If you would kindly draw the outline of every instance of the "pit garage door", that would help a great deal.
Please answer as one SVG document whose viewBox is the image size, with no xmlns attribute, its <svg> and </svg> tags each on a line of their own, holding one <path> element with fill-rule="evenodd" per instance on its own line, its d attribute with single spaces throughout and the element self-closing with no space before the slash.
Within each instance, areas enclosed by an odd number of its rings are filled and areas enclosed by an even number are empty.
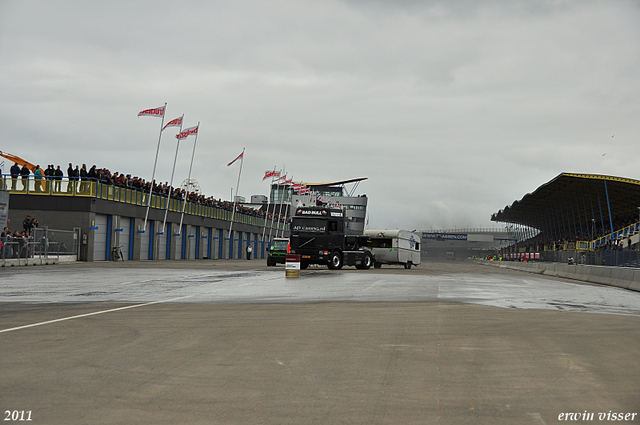
<svg viewBox="0 0 640 425">
<path fill-rule="evenodd" d="M 108 216 L 101 214 L 96 214 L 94 224 L 91 229 L 94 233 L 93 255 L 94 261 L 107 260 L 107 242 L 108 228 L 107 230 Z"/>
<path fill-rule="evenodd" d="M 165 224 L 165 229 L 162 233 L 162 224 L 159 224 L 159 228 L 155 238 L 158 238 L 158 259 L 163 260 L 167 260 L 167 234 L 171 231 L 171 227 L 170 223 Z"/>
<path fill-rule="evenodd" d="M 146 230 L 144 233 L 140 233 L 141 238 L 140 253 L 140 260 L 149 260 L 150 245 L 151 235 L 154 230 L 153 221 L 148 221 Z"/>
<path fill-rule="evenodd" d="M 187 259 L 191 260 L 196 259 L 196 246 L 198 243 L 199 231 L 199 227 L 189 226 L 190 231 L 188 235 L 187 234 L 188 240 L 188 254 Z"/>
<path fill-rule="evenodd" d="M 123 255 L 125 260 L 129 260 L 130 256 L 130 242 L 131 220 L 129 217 L 120 217 L 119 222 L 120 220 L 119 226 L 120 226 L 117 230 L 119 234 L 119 244 L 122 250 Z"/>
</svg>

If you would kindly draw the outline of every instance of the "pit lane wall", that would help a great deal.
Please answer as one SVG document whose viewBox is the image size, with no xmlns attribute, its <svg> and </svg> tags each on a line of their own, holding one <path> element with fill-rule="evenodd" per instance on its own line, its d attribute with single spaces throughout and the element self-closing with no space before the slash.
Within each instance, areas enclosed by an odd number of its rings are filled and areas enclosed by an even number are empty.
<svg viewBox="0 0 640 425">
<path fill-rule="evenodd" d="M 619 267 L 597 266 L 585 265 L 570 265 L 561 263 L 543 262 L 484 262 L 490 265 L 549 276 L 564 278 L 605 285 L 637 291 L 640 291 L 640 269 L 636 269 Z"/>
</svg>

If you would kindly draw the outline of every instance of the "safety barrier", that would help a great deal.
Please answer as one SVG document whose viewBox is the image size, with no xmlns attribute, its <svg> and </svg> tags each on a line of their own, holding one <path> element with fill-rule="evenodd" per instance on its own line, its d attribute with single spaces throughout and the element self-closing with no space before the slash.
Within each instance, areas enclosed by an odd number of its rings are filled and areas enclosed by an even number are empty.
<svg viewBox="0 0 640 425">
<path fill-rule="evenodd" d="M 525 263 L 509 262 L 491 263 L 500 267 L 535 273 L 550 276 L 571 279 L 617 287 L 636 291 L 640 291 L 640 269 L 616 267 L 581 265 L 570 265 L 561 263 L 545 262 Z"/>
<path fill-rule="evenodd" d="M 3 242 L 0 251 L 0 265 L 3 267 L 18 266 L 41 265 L 56 264 L 60 262 L 60 251 L 56 243 L 42 240 L 36 241 L 14 240 L 9 242 Z"/>
</svg>

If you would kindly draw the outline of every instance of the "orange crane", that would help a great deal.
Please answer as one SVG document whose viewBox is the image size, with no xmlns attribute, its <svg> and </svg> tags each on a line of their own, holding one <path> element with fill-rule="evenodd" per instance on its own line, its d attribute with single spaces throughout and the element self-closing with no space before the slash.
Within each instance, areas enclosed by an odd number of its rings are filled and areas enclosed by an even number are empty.
<svg viewBox="0 0 640 425">
<path fill-rule="evenodd" d="M 0 151 L 0 156 L 1 156 L 14 162 L 21 166 L 25 166 L 33 172 L 36 168 L 36 165 L 33 164 L 15 155 L 8 153 Z"/>
</svg>

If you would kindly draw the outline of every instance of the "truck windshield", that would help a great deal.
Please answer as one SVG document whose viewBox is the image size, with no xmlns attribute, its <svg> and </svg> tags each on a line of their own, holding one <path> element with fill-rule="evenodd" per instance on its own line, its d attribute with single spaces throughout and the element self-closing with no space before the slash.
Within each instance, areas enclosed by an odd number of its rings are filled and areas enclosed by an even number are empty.
<svg viewBox="0 0 640 425">
<path fill-rule="evenodd" d="M 327 221 L 325 220 L 309 218 L 295 218 L 292 224 L 292 232 L 298 233 L 302 233 L 325 234 L 326 230 Z"/>
<path fill-rule="evenodd" d="M 272 242 L 271 249 L 273 251 L 286 251 L 288 243 L 288 241 L 277 240 Z"/>
</svg>

